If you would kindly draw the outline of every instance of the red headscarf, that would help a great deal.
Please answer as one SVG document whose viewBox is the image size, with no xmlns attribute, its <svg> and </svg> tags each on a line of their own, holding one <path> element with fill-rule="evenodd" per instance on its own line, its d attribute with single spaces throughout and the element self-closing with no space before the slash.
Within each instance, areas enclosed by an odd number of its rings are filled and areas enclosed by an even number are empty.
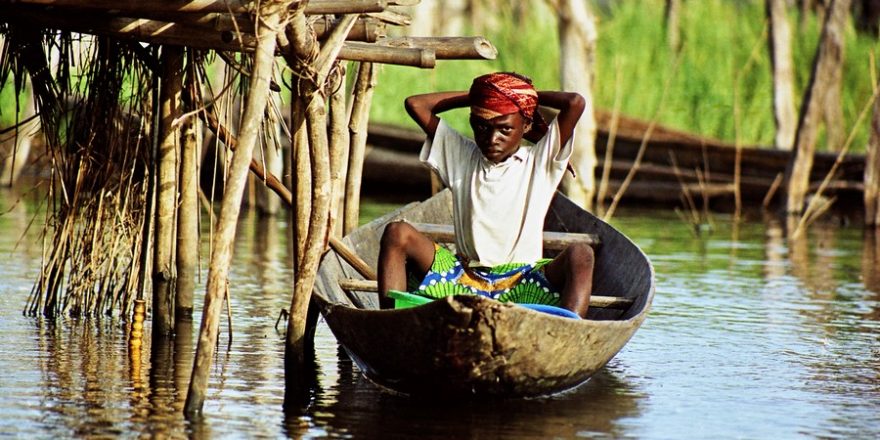
<svg viewBox="0 0 880 440">
<path fill-rule="evenodd" d="M 500 116 L 518 112 L 531 123 L 538 102 L 537 93 L 528 77 L 513 73 L 500 72 L 483 75 L 474 79 L 469 94 L 472 114 L 487 120 Z"/>
</svg>

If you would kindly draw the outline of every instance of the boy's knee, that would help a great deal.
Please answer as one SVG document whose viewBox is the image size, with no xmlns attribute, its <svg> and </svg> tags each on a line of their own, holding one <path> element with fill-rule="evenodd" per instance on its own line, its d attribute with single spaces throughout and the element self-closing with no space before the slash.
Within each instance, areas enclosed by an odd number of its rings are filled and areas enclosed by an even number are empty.
<svg viewBox="0 0 880 440">
<path fill-rule="evenodd" d="M 403 247 L 410 239 L 415 229 L 409 224 L 403 221 L 397 221 L 387 224 L 386 226 L 381 239 L 381 245 L 384 247 Z"/>
<path fill-rule="evenodd" d="M 573 264 L 580 267 L 592 267 L 594 264 L 595 257 L 593 248 L 588 243 L 574 243 L 569 248 L 569 261 Z"/>
</svg>

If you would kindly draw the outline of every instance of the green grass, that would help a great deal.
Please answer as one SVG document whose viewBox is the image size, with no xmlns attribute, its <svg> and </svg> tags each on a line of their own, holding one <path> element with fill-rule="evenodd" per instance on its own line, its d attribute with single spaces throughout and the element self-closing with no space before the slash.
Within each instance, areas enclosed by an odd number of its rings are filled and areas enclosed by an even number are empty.
<svg viewBox="0 0 880 440">
<path fill-rule="evenodd" d="M 740 80 L 741 139 L 746 144 L 772 145 L 775 130 L 772 112 L 772 88 L 769 55 L 766 40 L 764 2 L 756 0 L 702 0 L 683 3 L 681 27 L 683 45 L 676 70 L 675 57 L 666 42 L 662 0 L 608 2 L 608 9 L 591 7 L 597 17 L 598 33 L 593 96 L 598 109 L 611 110 L 614 102 L 616 77 L 621 74 L 622 113 L 649 120 L 657 111 L 664 85 L 668 80 L 670 89 L 664 106 L 658 112 L 660 122 L 668 126 L 730 141 L 735 140 L 734 109 L 735 83 Z M 540 89 L 558 89 L 559 53 L 555 18 L 545 9 L 534 11 L 526 24 L 516 24 L 513 15 L 501 13 L 501 29 L 472 32 L 487 36 L 499 50 L 499 58 L 493 61 L 439 61 L 434 70 L 387 66 L 380 71 L 371 117 L 375 121 L 397 123 L 415 127 L 404 112 L 402 101 L 408 95 L 433 91 L 466 89 L 474 76 L 492 71 L 513 70 L 531 76 Z M 851 129 L 859 112 L 871 96 L 870 53 L 878 48 L 878 41 L 856 33 L 851 24 L 846 33 L 844 75 L 842 97 L 847 134 Z M 811 16 L 802 26 L 797 12 L 792 8 L 788 13 L 791 25 L 797 106 L 808 82 L 821 25 Z M 852 150 L 864 151 L 869 127 L 864 123 L 858 130 Z M 453 126 L 468 131 L 466 111 L 459 110 L 448 116 Z M 747 62 L 753 51 L 758 55 L 752 62 Z"/>
<path fill-rule="evenodd" d="M 25 99 L 27 99 L 27 94 L 23 91 L 18 94 L 18 103 L 16 103 L 16 94 L 13 82 L 11 79 L 5 84 L 0 87 L 0 128 L 4 128 L 15 124 L 17 119 L 20 120 L 28 116 L 25 111 L 26 106 Z"/>
</svg>

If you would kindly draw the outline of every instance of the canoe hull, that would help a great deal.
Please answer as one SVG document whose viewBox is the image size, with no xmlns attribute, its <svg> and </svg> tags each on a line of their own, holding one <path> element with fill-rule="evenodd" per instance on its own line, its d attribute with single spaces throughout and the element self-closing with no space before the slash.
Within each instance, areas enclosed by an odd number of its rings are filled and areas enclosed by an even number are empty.
<svg viewBox="0 0 880 440">
<path fill-rule="evenodd" d="M 454 296 L 412 308 L 396 310 L 379 310 L 375 292 L 343 292 L 338 285 L 339 278 L 358 278 L 357 272 L 332 252 L 326 255 L 319 270 L 314 298 L 332 332 L 368 378 L 389 390 L 410 395 L 445 396 L 534 396 L 552 394 L 571 388 L 585 381 L 619 352 L 643 322 L 650 307 L 654 291 L 654 272 L 649 260 L 631 241 L 613 228 L 579 208 L 561 195 L 556 195 L 545 223 L 545 230 L 597 234 L 602 244 L 595 249 L 594 294 L 632 299 L 632 305 L 626 310 L 591 308 L 585 321 L 559 317 L 475 296 Z M 451 198 L 446 190 L 422 203 L 410 205 L 360 228 L 343 240 L 370 264 L 375 265 L 382 230 L 387 222 L 396 219 L 427 223 L 449 223 L 451 219 Z"/>
<path fill-rule="evenodd" d="M 644 319 L 645 314 L 627 321 L 589 321 L 547 316 L 538 312 L 473 296 L 456 296 L 408 310 L 366 311 L 339 305 L 324 304 L 324 316 L 333 333 L 367 377 L 374 382 L 396 392 L 412 395 L 445 396 L 480 395 L 505 396 L 535 396 L 557 393 L 581 384 L 602 367 L 624 346 Z M 372 336 L 366 339 L 362 332 L 368 332 Z"/>
</svg>

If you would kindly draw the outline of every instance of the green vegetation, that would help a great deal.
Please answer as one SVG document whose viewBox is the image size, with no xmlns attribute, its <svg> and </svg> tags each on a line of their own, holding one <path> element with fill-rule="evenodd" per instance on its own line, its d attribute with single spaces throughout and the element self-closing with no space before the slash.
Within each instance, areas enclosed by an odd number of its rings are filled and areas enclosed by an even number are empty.
<svg viewBox="0 0 880 440">
<path fill-rule="evenodd" d="M 7 83 L 0 86 L 0 128 L 2 128 L 16 124 L 16 118 L 20 120 L 28 116 L 25 112 L 25 99 L 27 99 L 27 94 L 24 92 L 18 94 L 18 103 L 17 105 L 15 88 L 11 78 Z"/>
<path fill-rule="evenodd" d="M 734 119 L 734 85 L 740 77 L 739 109 L 741 114 L 742 140 L 745 144 L 772 145 L 775 130 L 772 112 L 772 90 L 764 2 L 756 0 L 703 0 L 684 3 L 681 19 L 682 48 L 677 69 L 674 55 L 667 45 L 662 0 L 607 2 L 608 8 L 592 7 L 599 25 L 593 94 L 597 109 L 611 111 L 614 102 L 616 77 L 621 75 L 622 113 L 649 120 L 655 113 L 668 77 L 673 74 L 665 106 L 659 113 L 659 121 L 668 126 L 730 141 L 736 138 Z M 387 66 L 381 71 L 374 100 L 372 117 L 374 121 L 402 123 L 412 126 L 401 103 L 407 95 L 440 90 L 466 89 L 474 76 L 496 70 L 514 70 L 531 76 L 539 88 L 559 88 L 559 52 L 555 19 L 547 9 L 532 11 L 524 23 L 517 23 L 511 13 L 501 12 L 499 30 L 473 31 L 488 37 L 499 50 L 499 58 L 493 61 L 440 61 L 434 70 Z M 846 33 L 846 49 L 842 97 L 847 131 L 851 130 L 857 116 L 871 95 L 871 52 L 876 50 L 878 42 L 856 32 L 851 26 Z M 798 106 L 809 78 L 821 25 L 812 15 L 802 22 L 794 9 L 789 11 Z M 867 123 L 859 128 L 852 150 L 862 152 L 867 141 Z M 467 129 L 466 112 L 456 112 L 450 118 L 453 126 Z"/>
<path fill-rule="evenodd" d="M 593 1 L 592 9 L 597 18 L 598 35 L 593 94 L 597 109 L 611 111 L 613 106 L 617 77 L 621 76 L 622 113 L 648 120 L 656 113 L 664 85 L 669 81 L 670 89 L 664 108 L 659 111 L 659 121 L 668 126 L 730 141 L 736 138 L 733 116 L 735 85 L 739 79 L 739 106 L 742 117 L 742 141 L 746 144 L 771 145 L 774 133 L 769 53 L 766 48 L 766 23 L 763 0 L 703 0 L 684 3 L 681 19 L 682 48 L 678 63 L 666 42 L 662 0 Z M 408 67 L 382 66 L 372 109 L 372 120 L 415 126 L 405 113 L 402 102 L 406 96 L 433 91 L 467 89 L 474 76 L 492 71 L 511 70 L 530 75 L 540 89 L 559 88 L 559 50 L 555 16 L 541 1 L 533 1 L 526 17 L 519 17 L 510 7 L 498 11 L 498 29 L 475 29 L 468 33 L 486 35 L 500 51 L 495 61 L 439 61 L 435 69 L 425 70 Z M 847 133 L 851 130 L 858 113 L 871 95 L 871 54 L 877 50 L 878 42 L 856 32 L 851 26 L 846 33 L 846 50 L 842 97 Z M 791 26 L 798 103 L 807 85 L 821 25 L 813 15 L 802 21 L 792 8 L 788 13 Z M 10 82 L 0 88 L 0 126 L 10 126 L 15 119 L 15 95 Z M 450 123 L 462 130 L 468 130 L 466 111 L 450 113 Z M 852 147 L 854 151 L 862 151 L 867 140 L 867 124 L 862 124 Z"/>
</svg>

